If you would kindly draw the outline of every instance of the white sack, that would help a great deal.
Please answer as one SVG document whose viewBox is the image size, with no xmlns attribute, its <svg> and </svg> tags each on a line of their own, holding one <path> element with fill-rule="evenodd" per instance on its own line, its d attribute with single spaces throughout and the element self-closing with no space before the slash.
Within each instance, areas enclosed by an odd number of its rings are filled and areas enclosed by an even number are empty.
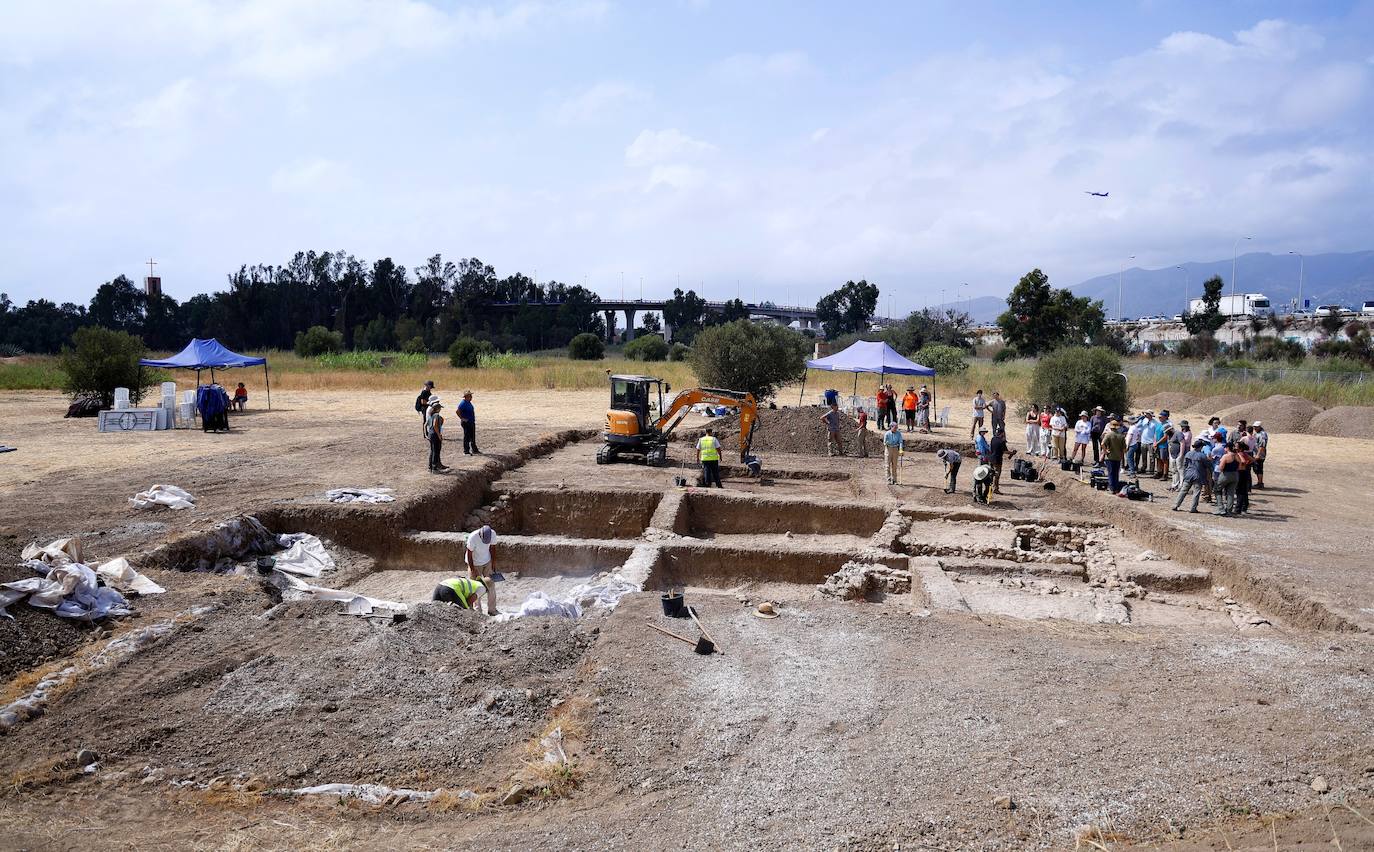
<svg viewBox="0 0 1374 852">
<path fill-rule="evenodd" d="M 393 502 L 395 498 L 391 496 L 394 490 L 390 488 L 362 488 L 346 487 L 327 490 L 325 496 L 332 503 L 349 503 L 356 502 L 368 504 L 373 504 Z"/>
<path fill-rule="evenodd" d="M 278 543 L 287 549 L 275 555 L 275 567 L 279 570 L 300 576 L 319 577 L 325 572 L 334 569 L 335 563 L 318 537 L 307 533 L 292 533 L 278 536 Z"/>
</svg>

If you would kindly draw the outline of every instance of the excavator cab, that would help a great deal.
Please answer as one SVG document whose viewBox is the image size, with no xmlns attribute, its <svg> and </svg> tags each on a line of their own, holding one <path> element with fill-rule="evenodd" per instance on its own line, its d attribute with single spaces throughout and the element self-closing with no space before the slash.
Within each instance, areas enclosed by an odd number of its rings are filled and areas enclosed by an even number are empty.
<svg viewBox="0 0 1374 852">
<path fill-rule="evenodd" d="M 671 392 L 671 386 L 657 378 L 631 375 L 611 375 L 611 412 L 623 412 L 635 415 L 634 425 L 632 430 L 628 419 L 622 416 L 608 420 L 608 433 L 624 435 L 642 435 L 650 432 L 657 413 L 662 413 L 664 392 Z"/>
</svg>

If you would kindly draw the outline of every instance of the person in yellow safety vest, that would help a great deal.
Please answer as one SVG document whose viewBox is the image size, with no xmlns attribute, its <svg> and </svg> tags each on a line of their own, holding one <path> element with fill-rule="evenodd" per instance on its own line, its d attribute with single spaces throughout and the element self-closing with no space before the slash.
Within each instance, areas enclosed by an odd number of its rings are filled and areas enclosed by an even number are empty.
<svg viewBox="0 0 1374 852">
<path fill-rule="evenodd" d="M 442 580 L 435 588 L 431 600 L 456 604 L 464 609 L 476 609 L 479 596 L 485 592 L 486 588 L 482 582 L 467 578 L 455 577 Z"/>
<path fill-rule="evenodd" d="M 713 483 L 718 488 L 722 488 L 719 470 L 720 454 L 720 441 L 714 437 L 713 428 L 708 427 L 705 434 L 697 443 L 697 450 L 703 473 L 703 487 L 711 487 Z"/>
</svg>

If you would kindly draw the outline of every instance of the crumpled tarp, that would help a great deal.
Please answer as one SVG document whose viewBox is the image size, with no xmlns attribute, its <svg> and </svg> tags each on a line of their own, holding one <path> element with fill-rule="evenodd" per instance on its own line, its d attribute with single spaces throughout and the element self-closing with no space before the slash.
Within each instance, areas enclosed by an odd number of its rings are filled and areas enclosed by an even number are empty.
<svg viewBox="0 0 1374 852">
<path fill-rule="evenodd" d="M 218 524 L 208 533 L 193 542 L 180 542 L 171 546 L 171 553 L 165 558 L 181 570 L 226 572 L 232 570 L 235 562 L 254 556 L 274 555 L 279 549 L 278 538 L 253 516 L 245 515 Z"/>
<path fill-rule="evenodd" d="M 173 485 L 155 484 L 145 491 L 139 493 L 129 500 L 130 504 L 136 508 L 150 508 L 158 506 L 164 506 L 174 509 L 181 509 L 194 508 L 195 497 L 185 490 Z"/>
<path fill-rule="evenodd" d="M 339 602 L 344 604 L 344 613 L 354 615 L 371 615 L 376 608 L 394 612 L 406 612 L 408 608 L 407 604 L 364 596 L 351 591 L 335 589 L 313 585 L 293 575 L 279 571 L 274 571 L 271 576 L 271 580 L 282 592 L 282 601 L 307 600 L 318 600 Z"/>
<path fill-rule="evenodd" d="M 275 555 L 273 567 L 285 572 L 302 576 L 319 577 L 325 572 L 334 569 L 335 563 L 322 542 L 317 536 L 307 533 L 290 533 L 278 535 L 278 543 L 287 550 Z"/>
<path fill-rule="evenodd" d="M 531 592 L 517 610 L 503 612 L 494 617 L 494 621 L 506 621 L 516 618 L 532 616 L 547 616 L 580 618 L 585 610 L 596 608 L 613 610 L 624 596 L 642 590 L 642 585 L 627 578 L 617 572 L 577 585 L 561 598 L 555 599 L 540 591 Z"/>
<path fill-rule="evenodd" d="M 47 545 L 32 543 L 23 548 L 21 554 L 21 559 L 25 561 L 36 560 L 50 564 L 68 561 L 73 562 L 82 562 L 82 546 L 79 538 L 73 537 L 56 539 Z"/>
<path fill-rule="evenodd" d="M 331 796 L 343 799 L 353 798 L 370 804 L 420 802 L 427 802 L 436 797 L 441 791 L 425 791 L 403 788 L 393 788 L 378 784 L 356 784 L 330 783 L 287 791 L 292 795 L 301 796 Z M 460 799 L 478 799 L 477 795 L 469 790 L 461 790 L 457 794 Z"/>
<path fill-rule="evenodd" d="M 166 590 L 155 582 L 134 570 L 126 558 L 122 557 L 104 563 L 95 569 L 96 574 L 108 585 L 126 593 L 135 593 L 141 595 L 161 594 Z"/>
<path fill-rule="evenodd" d="M 165 592 L 163 588 L 137 572 L 122 558 L 110 561 L 93 570 L 81 561 L 83 551 L 80 539 L 72 537 L 55 540 L 47 545 L 30 544 L 23 549 L 24 564 L 41 576 L 0 584 L 0 616 L 13 618 L 5 609 L 22 599 L 35 608 L 52 609 L 59 617 L 89 621 L 112 616 L 124 616 L 132 613 L 121 591 L 151 594 Z"/>
<path fill-rule="evenodd" d="M 36 577 L 0 584 L 0 615 L 11 618 L 6 608 L 19 600 L 27 599 L 30 606 L 52 610 L 57 616 L 76 620 L 91 621 L 111 616 L 119 617 L 133 614 L 126 599 L 114 588 L 99 585 L 96 573 L 84 564 L 68 562 L 52 566 L 32 559 L 27 564 L 45 573 L 44 577 Z"/>
<path fill-rule="evenodd" d="M 332 503 L 349 503 L 356 502 L 370 504 L 393 502 L 395 498 L 392 495 L 395 489 L 387 488 L 360 488 L 346 487 L 327 490 L 325 496 Z"/>
</svg>

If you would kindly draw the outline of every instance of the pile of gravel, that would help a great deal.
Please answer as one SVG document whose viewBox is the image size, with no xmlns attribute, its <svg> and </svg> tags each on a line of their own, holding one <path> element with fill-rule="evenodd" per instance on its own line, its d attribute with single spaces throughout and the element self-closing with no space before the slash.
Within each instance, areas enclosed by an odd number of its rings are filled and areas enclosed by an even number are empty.
<svg viewBox="0 0 1374 852">
<path fill-rule="evenodd" d="M 1311 434 L 1329 436 L 1374 439 L 1374 407 L 1364 406 L 1337 406 L 1325 410 L 1313 417 L 1307 430 Z"/>
<path fill-rule="evenodd" d="M 760 410 L 754 433 L 752 449 L 757 452 L 774 452 L 818 456 L 827 456 L 828 446 L 827 429 L 820 419 L 827 409 L 819 406 L 800 407 Z M 738 417 L 732 415 L 717 419 L 713 425 L 716 434 L 726 446 L 737 446 L 739 432 Z M 843 435 L 846 454 L 856 453 L 855 434 L 858 422 L 851 416 L 841 413 Z M 865 442 L 870 455 L 880 454 L 881 440 L 876 431 L 876 420 L 871 416 Z"/>
<path fill-rule="evenodd" d="M 1233 406 L 1217 412 L 1224 425 L 1230 426 L 1241 418 L 1252 424 L 1261 420 L 1266 431 L 1273 433 L 1305 433 L 1316 416 L 1322 412 L 1322 408 L 1309 400 L 1299 397 L 1287 395 L 1273 395 L 1262 400 Z"/>
</svg>

